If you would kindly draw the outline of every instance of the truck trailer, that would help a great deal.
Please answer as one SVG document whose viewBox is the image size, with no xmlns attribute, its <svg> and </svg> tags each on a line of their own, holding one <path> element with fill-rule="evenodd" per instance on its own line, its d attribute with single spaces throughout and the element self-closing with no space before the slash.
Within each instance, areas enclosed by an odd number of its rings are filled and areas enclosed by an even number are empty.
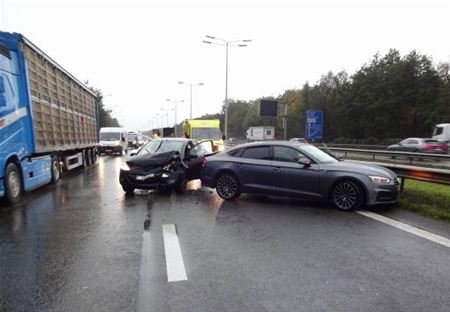
<svg viewBox="0 0 450 312">
<path fill-rule="evenodd" d="M 18 203 L 25 192 L 49 183 L 55 183 L 60 179 L 62 172 L 82 166 L 88 166 L 95 163 L 97 157 L 98 135 L 98 117 L 95 94 L 35 45 L 21 34 L 0 32 L 0 197 L 5 196 L 7 201 L 12 204 Z"/>
<path fill-rule="evenodd" d="M 271 126 L 258 126 L 256 127 L 251 127 L 247 130 L 246 135 L 247 140 L 252 141 L 275 140 L 275 127 Z"/>
</svg>

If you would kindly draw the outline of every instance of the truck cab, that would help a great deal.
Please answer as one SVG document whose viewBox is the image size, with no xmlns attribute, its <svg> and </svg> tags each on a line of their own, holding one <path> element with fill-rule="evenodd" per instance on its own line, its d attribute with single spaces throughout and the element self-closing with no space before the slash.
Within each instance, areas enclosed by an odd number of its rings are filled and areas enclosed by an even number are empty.
<svg viewBox="0 0 450 312">
<path fill-rule="evenodd" d="M 187 137 L 195 140 L 199 142 L 206 140 L 213 140 L 213 152 L 219 152 L 224 150 L 224 144 L 221 131 L 220 130 L 220 120 L 216 119 L 208 120 L 186 120 L 183 124 L 183 135 Z"/>
<path fill-rule="evenodd" d="M 450 123 L 441 123 L 443 124 L 438 124 L 434 126 L 432 138 L 448 144 L 450 144 Z"/>
</svg>

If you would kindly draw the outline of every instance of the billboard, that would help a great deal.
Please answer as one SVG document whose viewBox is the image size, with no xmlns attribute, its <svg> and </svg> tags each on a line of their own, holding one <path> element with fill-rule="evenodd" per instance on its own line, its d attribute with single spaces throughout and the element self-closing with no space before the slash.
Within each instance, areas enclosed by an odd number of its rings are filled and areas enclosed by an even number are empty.
<svg viewBox="0 0 450 312">
<path fill-rule="evenodd" d="M 262 116 L 277 116 L 278 112 L 278 101 L 274 100 L 260 100 L 259 111 L 259 115 Z"/>
</svg>

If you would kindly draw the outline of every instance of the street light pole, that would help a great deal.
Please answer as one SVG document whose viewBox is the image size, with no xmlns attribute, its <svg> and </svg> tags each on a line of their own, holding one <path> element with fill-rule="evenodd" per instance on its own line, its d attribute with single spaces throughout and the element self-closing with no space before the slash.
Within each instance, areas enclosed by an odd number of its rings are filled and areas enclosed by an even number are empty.
<svg viewBox="0 0 450 312">
<path fill-rule="evenodd" d="M 166 101 L 171 102 L 175 103 L 174 104 L 174 115 L 175 119 L 174 120 L 175 136 L 177 136 L 177 104 L 182 102 L 184 102 L 184 100 L 178 100 L 166 99 Z"/>
<path fill-rule="evenodd" d="M 230 43 L 226 42 L 226 68 L 225 87 L 225 104 L 224 102 L 225 108 L 225 118 L 224 122 L 225 122 L 224 128 L 225 132 L 225 139 L 228 139 L 228 52 L 229 44 Z"/>
<path fill-rule="evenodd" d="M 197 83 L 187 82 L 179 81 L 178 84 L 182 84 L 191 86 L 190 87 L 190 119 L 192 119 L 192 98 L 193 86 L 201 86 L 205 84 L 203 83 Z"/>
<path fill-rule="evenodd" d="M 211 40 L 203 40 L 203 43 L 210 44 L 225 46 L 226 50 L 226 56 L 225 89 L 225 99 L 224 103 L 225 109 L 225 118 L 224 122 L 225 122 L 224 128 L 225 132 L 225 138 L 228 139 L 228 83 L 228 52 L 229 46 L 247 47 L 247 43 L 253 41 L 249 39 L 239 40 L 228 41 L 224 39 L 207 35 L 205 37 Z"/>
</svg>

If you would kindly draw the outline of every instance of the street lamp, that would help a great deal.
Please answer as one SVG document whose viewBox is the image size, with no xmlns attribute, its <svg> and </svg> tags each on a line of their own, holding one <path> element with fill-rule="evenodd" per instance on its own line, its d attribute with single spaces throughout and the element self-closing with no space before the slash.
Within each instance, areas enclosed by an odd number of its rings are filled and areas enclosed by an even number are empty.
<svg viewBox="0 0 450 312">
<path fill-rule="evenodd" d="M 159 109 L 166 112 L 166 125 L 168 128 L 169 124 L 169 119 L 168 114 L 169 116 L 168 112 L 171 111 L 175 110 L 173 109 L 168 109 L 163 108 Z M 163 114 L 161 114 L 161 117 L 163 117 Z"/>
<path fill-rule="evenodd" d="M 190 119 L 192 119 L 192 87 L 195 86 L 201 86 L 205 84 L 203 83 L 194 83 L 179 81 L 178 84 L 183 85 L 183 84 L 186 85 L 190 86 Z"/>
<path fill-rule="evenodd" d="M 248 39 L 228 41 L 224 39 L 212 36 L 206 35 L 205 37 L 211 40 L 203 40 L 203 43 L 210 44 L 220 45 L 226 47 L 226 61 L 225 84 L 225 124 L 224 128 L 225 132 L 225 138 L 228 139 L 228 50 L 229 46 L 247 47 L 247 43 L 251 42 L 253 40 Z"/>
<path fill-rule="evenodd" d="M 175 128 L 175 136 L 177 136 L 177 104 L 179 103 L 186 102 L 183 100 L 178 100 L 166 99 L 166 101 L 171 102 L 175 103 L 174 104 L 174 114 L 175 120 L 174 118 Z"/>
</svg>

